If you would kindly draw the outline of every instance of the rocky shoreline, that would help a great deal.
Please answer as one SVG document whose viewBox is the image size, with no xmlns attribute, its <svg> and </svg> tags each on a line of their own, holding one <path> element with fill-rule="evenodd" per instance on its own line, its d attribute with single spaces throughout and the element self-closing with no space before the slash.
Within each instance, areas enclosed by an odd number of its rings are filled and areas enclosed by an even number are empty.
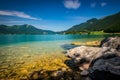
<svg viewBox="0 0 120 80">
<path fill-rule="evenodd" d="M 120 37 L 110 37 L 103 40 L 102 40 L 99 47 L 81 46 L 80 46 L 67 50 L 65 54 L 65 55 L 70 58 L 64 62 L 69 68 L 70 69 L 67 69 L 64 67 L 54 71 L 47 71 L 43 70 L 35 71 L 30 74 L 29 73 L 28 79 L 31 80 L 120 80 Z"/>
<path fill-rule="evenodd" d="M 120 37 L 110 37 L 100 41 L 102 42 L 96 41 L 82 43 L 78 42 L 74 42 L 70 44 L 65 44 L 61 46 L 65 51 L 63 53 L 65 54 L 57 53 L 56 51 L 56 54 L 43 54 L 41 55 L 37 54 L 35 55 L 31 53 L 32 54 L 20 54 L 21 53 L 26 53 L 24 52 L 23 51 L 24 48 L 26 51 L 32 49 L 28 47 L 16 47 L 14 51 L 12 47 L 1 49 L 1 56 L 5 56 L 6 57 L 1 57 L 0 65 L 0 80 L 119 80 L 120 78 L 120 56 Z M 18 53 L 16 52 L 19 52 L 19 54 Z"/>
</svg>

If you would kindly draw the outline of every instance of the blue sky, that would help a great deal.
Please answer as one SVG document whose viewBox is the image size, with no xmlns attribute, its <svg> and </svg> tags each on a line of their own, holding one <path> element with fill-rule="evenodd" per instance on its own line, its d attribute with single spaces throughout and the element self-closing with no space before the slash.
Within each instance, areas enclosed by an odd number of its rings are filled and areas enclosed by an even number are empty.
<svg viewBox="0 0 120 80">
<path fill-rule="evenodd" d="M 86 21 L 87 20 L 93 18 L 101 18 L 108 15 L 114 14 L 118 12 L 120 12 L 120 0 L 0 0 L 0 24 L 13 25 L 29 24 L 41 29 L 51 30 L 56 31 L 60 31 L 65 30 L 73 26 L 74 25 L 79 24 Z"/>
</svg>

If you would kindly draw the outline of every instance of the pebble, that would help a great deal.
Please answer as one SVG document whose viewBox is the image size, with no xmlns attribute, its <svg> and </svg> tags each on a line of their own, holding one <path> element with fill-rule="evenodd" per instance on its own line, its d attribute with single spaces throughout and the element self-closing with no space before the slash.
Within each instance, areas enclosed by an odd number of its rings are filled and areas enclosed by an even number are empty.
<svg viewBox="0 0 120 80">
<path fill-rule="evenodd" d="M 9 65 L 4 65 L 0 67 L 1 69 L 5 69 L 9 68 Z"/>
</svg>

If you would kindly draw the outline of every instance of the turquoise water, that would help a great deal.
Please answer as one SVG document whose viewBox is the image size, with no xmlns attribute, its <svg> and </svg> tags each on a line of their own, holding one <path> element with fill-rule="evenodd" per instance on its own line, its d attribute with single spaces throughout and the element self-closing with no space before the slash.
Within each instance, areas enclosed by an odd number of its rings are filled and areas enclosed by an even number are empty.
<svg viewBox="0 0 120 80">
<path fill-rule="evenodd" d="M 71 43 L 72 42 L 78 41 L 82 42 L 96 40 L 100 40 L 106 36 L 100 35 L 0 35 L 0 48 L 5 48 L 7 49 L 9 47 L 14 48 L 18 47 L 22 49 L 25 48 L 29 48 L 32 50 L 27 52 L 30 53 L 34 53 L 32 52 L 37 53 L 37 52 L 40 53 L 49 53 L 57 51 L 61 51 L 65 48 L 62 48 L 66 45 Z"/>
<path fill-rule="evenodd" d="M 61 67 L 65 66 L 64 62 L 65 58 L 64 54 L 62 54 L 63 51 L 72 47 L 69 45 L 73 42 L 83 42 L 97 40 L 101 40 L 106 37 L 111 36 L 116 36 L 114 35 L 0 35 L 0 79 L 6 80 L 5 79 L 7 76 L 7 79 L 13 79 L 17 80 L 18 78 L 25 77 L 31 72 L 35 70 L 36 69 L 48 69 L 49 66 L 49 69 L 54 69 L 54 67 L 55 65 L 57 69 L 58 68 L 60 67 L 58 65 L 62 65 Z M 57 65 L 56 63 L 57 60 L 58 62 Z M 51 63 L 49 62 L 51 59 Z M 47 62 L 47 66 L 46 68 L 46 64 Z M 46 55 L 46 56 L 44 56 L 42 55 Z M 48 56 L 48 55 L 52 55 L 50 56 Z M 58 59 L 55 59 L 56 57 Z M 52 65 L 54 66 L 51 66 Z"/>
<path fill-rule="evenodd" d="M 109 35 L 0 35 L 0 45 L 7 45 L 16 44 L 28 42 L 50 42 L 59 41 L 57 42 L 64 41 L 62 42 L 67 41 L 65 42 L 70 41 L 68 42 L 73 41 L 82 41 L 92 39 L 104 38 L 105 37 Z"/>
<path fill-rule="evenodd" d="M 63 46 L 67 44 L 71 44 L 69 43 L 78 41 L 83 42 L 95 40 L 101 40 L 106 37 L 110 36 L 114 36 L 112 35 L 0 35 L 0 48 L 15 47 L 27 48 L 31 48 L 32 49 L 31 53 L 32 51 L 36 52 L 41 50 L 42 48 L 42 52 L 41 53 L 47 52 L 47 53 L 56 51 L 60 51 L 64 49 Z"/>
</svg>

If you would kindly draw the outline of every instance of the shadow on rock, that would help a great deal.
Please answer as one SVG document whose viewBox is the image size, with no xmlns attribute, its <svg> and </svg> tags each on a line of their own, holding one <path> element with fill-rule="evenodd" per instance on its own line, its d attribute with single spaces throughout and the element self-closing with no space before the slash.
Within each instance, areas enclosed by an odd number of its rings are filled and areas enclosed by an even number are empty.
<svg viewBox="0 0 120 80">
<path fill-rule="evenodd" d="M 70 59 L 68 61 L 67 59 L 64 63 L 71 69 L 75 71 L 79 71 L 79 70 L 78 66 L 74 63 L 74 60 Z"/>
<path fill-rule="evenodd" d="M 120 79 L 120 75 L 117 75 L 112 73 L 108 71 L 104 71 L 96 70 L 89 75 L 90 76 L 92 80 L 119 80 Z"/>
</svg>

